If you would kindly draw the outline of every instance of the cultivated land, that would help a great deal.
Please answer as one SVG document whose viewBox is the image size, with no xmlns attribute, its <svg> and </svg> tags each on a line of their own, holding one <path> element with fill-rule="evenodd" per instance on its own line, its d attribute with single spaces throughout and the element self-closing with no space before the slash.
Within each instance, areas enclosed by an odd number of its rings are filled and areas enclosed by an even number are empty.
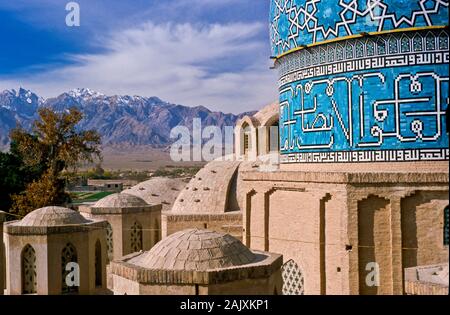
<svg viewBox="0 0 450 315">
<path fill-rule="evenodd" d="M 89 202 L 95 202 L 109 195 L 113 194 L 113 192 L 73 192 L 71 193 L 72 197 L 72 202 L 73 204 L 77 204 Z"/>
<path fill-rule="evenodd" d="M 171 167 L 179 167 L 183 168 L 196 167 L 200 167 L 206 164 L 205 162 L 173 162 L 171 158 L 168 150 L 162 149 L 157 149 L 149 147 L 130 147 L 125 146 L 121 147 L 105 148 L 103 151 L 103 157 L 102 168 L 109 170 L 123 170 L 146 171 L 155 171 L 162 168 Z"/>
</svg>

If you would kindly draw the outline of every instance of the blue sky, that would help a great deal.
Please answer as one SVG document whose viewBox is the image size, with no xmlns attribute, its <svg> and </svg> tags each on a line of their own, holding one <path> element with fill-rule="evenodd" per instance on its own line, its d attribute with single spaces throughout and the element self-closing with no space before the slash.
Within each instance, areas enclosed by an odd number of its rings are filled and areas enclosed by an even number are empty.
<svg viewBox="0 0 450 315">
<path fill-rule="evenodd" d="M 271 67 L 268 28 L 269 0 L 80 0 L 76 1 L 80 6 L 80 27 L 67 27 L 65 6 L 70 1 L 60 0 L 0 0 L 0 32 L 2 39 L 0 54 L 0 90 L 21 87 L 30 89 L 44 97 L 51 97 L 73 88 L 87 87 L 106 94 L 126 94 L 148 96 L 157 96 L 168 101 L 192 106 L 203 105 L 215 110 L 234 112 L 257 109 L 276 99 L 276 74 Z"/>
</svg>

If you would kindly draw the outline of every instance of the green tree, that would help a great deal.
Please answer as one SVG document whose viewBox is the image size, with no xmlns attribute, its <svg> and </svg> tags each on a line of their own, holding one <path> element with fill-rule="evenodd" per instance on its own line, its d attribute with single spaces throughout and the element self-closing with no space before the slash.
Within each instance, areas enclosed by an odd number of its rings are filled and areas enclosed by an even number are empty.
<svg viewBox="0 0 450 315">
<path fill-rule="evenodd" d="M 82 114 L 77 108 L 71 108 L 68 112 L 57 113 L 48 108 L 40 108 L 39 113 L 40 120 L 35 121 L 31 134 L 19 127 L 11 132 L 11 138 L 17 145 L 17 149 L 26 167 L 43 170 L 41 176 L 26 186 L 26 190 L 12 197 L 13 203 L 12 212 L 23 215 L 43 206 L 64 205 L 70 202 L 70 196 L 65 191 L 66 180 L 64 172 L 70 169 L 74 170 L 83 162 L 93 162 L 96 158 L 101 159 L 100 149 L 101 139 L 99 134 L 95 130 L 79 131 L 76 126 L 82 120 Z"/>
<path fill-rule="evenodd" d="M 8 212 L 12 205 L 12 201 L 11 196 L 19 193 L 25 190 L 26 186 L 34 180 L 38 179 L 43 173 L 43 169 L 39 167 L 28 167 L 25 165 L 21 156 L 17 149 L 17 144 L 13 141 L 10 145 L 10 151 L 7 153 L 0 152 L 0 209 Z"/>
</svg>

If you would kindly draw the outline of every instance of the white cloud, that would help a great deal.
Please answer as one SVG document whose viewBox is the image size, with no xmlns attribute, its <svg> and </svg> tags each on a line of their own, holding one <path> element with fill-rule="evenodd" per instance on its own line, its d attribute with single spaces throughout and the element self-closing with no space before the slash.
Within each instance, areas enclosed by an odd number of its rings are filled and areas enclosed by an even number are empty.
<svg viewBox="0 0 450 315">
<path fill-rule="evenodd" d="M 20 85 L 32 90 L 45 97 L 55 96 L 65 91 L 78 87 L 87 87 L 106 94 L 127 94 L 149 96 L 155 95 L 167 101 L 191 106 L 203 105 L 215 110 L 235 113 L 259 108 L 277 98 L 276 75 L 273 70 L 269 70 L 270 62 L 266 53 L 266 45 L 258 37 L 264 30 L 264 25 L 259 23 L 246 24 L 240 23 L 221 25 L 166 24 L 162 25 L 147 23 L 139 27 L 122 31 L 102 40 L 98 44 L 102 46 L 104 53 L 69 56 L 74 64 L 50 70 L 42 71 L 28 76 L 0 78 L 0 88 L 11 88 Z"/>
</svg>

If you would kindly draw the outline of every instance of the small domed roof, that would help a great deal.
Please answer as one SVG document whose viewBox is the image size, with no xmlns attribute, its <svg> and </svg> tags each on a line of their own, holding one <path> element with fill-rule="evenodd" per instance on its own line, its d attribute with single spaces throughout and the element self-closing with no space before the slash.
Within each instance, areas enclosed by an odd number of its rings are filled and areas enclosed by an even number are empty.
<svg viewBox="0 0 450 315">
<path fill-rule="evenodd" d="M 142 198 L 132 195 L 125 193 L 117 193 L 108 196 L 98 201 L 93 207 L 96 208 L 122 208 L 139 207 L 143 207 L 150 206 Z"/>
<path fill-rule="evenodd" d="M 150 250 L 130 259 L 128 263 L 148 269 L 183 270 L 207 271 L 212 269 L 227 268 L 249 264 L 254 262 L 256 257 L 252 252 L 237 239 L 227 234 L 220 233 L 206 230 L 190 229 L 172 234 L 158 243 Z"/>
<path fill-rule="evenodd" d="M 61 207 L 52 206 L 50 207 L 46 207 L 35 210 L 25 216 L 17 225 L 21 226 L 38 227 L 50 227 L 54 226 L 75 225 L 79 225 L 88 223 L 92 222 L 85 218 L 78 212 L 67 208 Z"/>
<path fill-rule="evenodd" d="M 162 211 L 170 211 L 175 201 L 180 193 L 186 186 L 190 179 L 186 178 L 152 177 L 149 181 L 142 182 L 135 186 L 131 188 L 124 191 L 123 193 L 134 195 L 143 199 L 150 205 L 162 204 Z"/>
<path fill-rule="evenodd" d="M 229 210 L 236 210 L 234 209 L 227 209 L 228 204 L 227 200 L 231 199 L 230 195 L 232 190 L 232 186 L 236 179 L 235 175 L 241 162 L 239 161 L 229 161 L 213 160 L 200 169 L 185 188 L 179 194 L 171 210 L 173 214 L 223 214 Z"/>
</svg>

